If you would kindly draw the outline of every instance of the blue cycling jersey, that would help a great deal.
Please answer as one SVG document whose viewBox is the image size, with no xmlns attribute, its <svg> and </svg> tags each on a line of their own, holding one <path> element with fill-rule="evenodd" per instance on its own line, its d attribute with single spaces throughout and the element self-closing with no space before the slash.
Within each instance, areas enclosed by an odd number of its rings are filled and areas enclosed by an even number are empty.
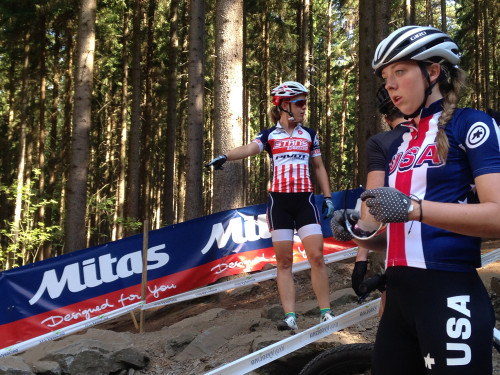
<svg viewBox="0 0 500 375">
<path fill-rule="evenodd" d="M 412 195 L 424 200 L 464 204 L 478 203 L 474 179 L 483 174 L 500 173 L 500 131 L 490 116 L 482 112 L 468 108 L 458 109 L 445 129 L 449 142 L 449 152 L 445 162 L 439 159 L 437 152 L 436 137 L 438 130 L 438 120 L 442 111 L 442 101 L 440 100 L 423 109 L 418 128 L 412 127 L 401 136 L 400 140 L 393 143 L 389 152 L 389 164 L 386 170 L 386 186 L 394 187 L 408 195 Z M 458 271 L 471 271 L 480 265 L 480 238 L 462 235 L 414 221 L 406 223 L 391 223 L 388 230 L 387 267 L 396 266 L 408 266 L 427 269 Z"/>
</svg>

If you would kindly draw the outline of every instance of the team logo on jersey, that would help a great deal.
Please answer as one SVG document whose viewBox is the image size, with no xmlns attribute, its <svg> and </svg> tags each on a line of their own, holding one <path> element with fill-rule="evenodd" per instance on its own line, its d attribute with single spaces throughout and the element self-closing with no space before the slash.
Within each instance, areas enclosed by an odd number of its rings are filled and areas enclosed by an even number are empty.
<svg viewBox="0 0 500 375">
<path fill-rule="evenodd" d="M 429 144 L 422 148 L 414 146 L 403 152 L 400 152 L 394 155 L 389 165 L 389 173 L 392 174 L 397 169 L 401 172 L 407 171 L 425 165 L 429 167 L 438 167 L 443 164 L 438 155 L 436 144 Z"/>
<path fill-rule="evenodd" d="M 276 140 L 275 144 L 274 145 L 274 150 L 278 152 L 301 151 L 307 151 L 309 147 L 310 143 L 306 140 L 302 139 L 284 139 L 280 140 Z"/>
<path fill-rule="evenodd" d="M 489 128 L 485 123 L 481 122 L 477 122 L 472 125 L 468 131 L 466 138 L 466 144 L 468 148 L 476 148 L 480 146 L 488 139 L 490 132 Z"/>
</svg>

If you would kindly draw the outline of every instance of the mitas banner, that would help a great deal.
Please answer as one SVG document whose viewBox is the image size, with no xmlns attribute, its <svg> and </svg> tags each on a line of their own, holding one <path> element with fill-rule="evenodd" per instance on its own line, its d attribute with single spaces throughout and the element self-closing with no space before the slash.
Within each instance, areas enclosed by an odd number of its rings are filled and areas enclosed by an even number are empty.
<svg viewBox="0 0 500 375">
<path fill-rule="evenodd" d="M 46 341 L 86 328 L 140 307 L 145 303 L 141 301 L 142 259 L 143 234 L 81 250 L 0 273 L 0 288 L 2 295 L 0 302 L 0 334 L 2 338 L 0 356 L 10 355 Z M 262 204 L 218 213 L 151 231 L 148 235 L 146 304 L 213 283 L 224 276 L 260 270 L 268 263 L 276 263 L 270 235 L 266 221 L 266 205 Z M 333 240 L 328 220 L 324 219 L 322 225 L 325 241 L 325 254 L 353 247 L 353 243 L 341 243 Z M 343 208 L 345 200 L 353 208 L 361 191 L 357 189 L 345 193 L 333 193 L 332 199 L 336 208 Z M 299 239 L 294 244 L 294 262 L 307 259 Z M 323 202 L 323 196 L 316 196 L 316 203 L 319 209 Z"/>
</svg>

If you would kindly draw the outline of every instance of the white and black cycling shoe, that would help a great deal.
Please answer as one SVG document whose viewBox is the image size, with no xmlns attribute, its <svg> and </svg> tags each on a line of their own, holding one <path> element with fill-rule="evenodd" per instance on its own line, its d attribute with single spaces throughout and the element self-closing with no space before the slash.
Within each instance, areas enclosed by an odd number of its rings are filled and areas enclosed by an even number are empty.
<svg viewBox="0 0 500 375">
<path fill-rule="evenodd" d="M 325 322 L 331 320 L 332 320 L 336 317 L 335 316 L 332 312 L 326 312 L 325 314 L 320 317 L 320 323 Z"/>
<path fill-rule="evenodd" d="M 282 320 L 278 322 L 278 327 L 277 325 L 278 330 L 297 330 L 298 328 L 297 323 L 296 325 L 296 320 L 293 316 L 289 316 L 287 317 L 286 317 Z"/>
</svg>

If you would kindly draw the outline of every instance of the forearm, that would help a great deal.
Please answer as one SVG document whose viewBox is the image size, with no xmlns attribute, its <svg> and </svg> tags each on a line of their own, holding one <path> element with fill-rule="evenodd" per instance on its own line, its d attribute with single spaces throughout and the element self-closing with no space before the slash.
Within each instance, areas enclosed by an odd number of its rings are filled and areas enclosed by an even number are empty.
<svg viewBox="0 0 500 375">
<path fill-rule="evenodd" d="M 474 181 L 480 204 L 443 203 L 424 200 L 419 204 L 413 200 L 414 211 L 410 213 L 409 220 L 420 220 L 421 216 L 423 223 L 464 235 L 488 238 L 496 238 L 500 237 L 500 193 L 498 189 L 500 185 L 500 173 L 494 173 L 478 176 Z"/>
<path fill-rule="evenodd" d="M 422 201 L 420 206 L 417 202 L 413 201 L 414 211 L 410 213 L 409 219 L 419 221 L 422 209 L 422 222 L 429 225 L 464 235 L 488 238 L 496 238 L 500 237 L 500 205 L 493 202 L 489 202 L 477 204 L 468 204 L 446 203 L 427 201 Z"/>
<path fill-rule="evenodd" d="M 356 257 L 356 261 L 367 261 L 368 259 L 368 257 L 369 249 L 361 245 L 359 245 Z"/>
<path fill-rule="evenodd" d="M 384 232 L 378 235 L 366 240 L 359 240 L 353 237 L 353 241 L 361 248 L 369 249 L 377 252 L 386 251 L 387 247 L 387 238 L 385 230 Z M 359 254 L 359 249 L 358 252 Z"/>
<path fill-rule="evenodd" d="M 246 158 L 246 157 L 254 155 L 260 153 L 259 146 L 254 142 L 249 143 L 249 144 L 237 147 L 225 153 L 226 156 L 228 161 L 232 161 Z"/>
<path fill-rule="evenodd" d="M 325 197 L 331 197 L 331 191 L 330 187 L 329 180 L 326 170 L 323 164 L 320 165 L 315 168 L 315 173 L 317 180 L 322 192 Z"/>
</svg>

